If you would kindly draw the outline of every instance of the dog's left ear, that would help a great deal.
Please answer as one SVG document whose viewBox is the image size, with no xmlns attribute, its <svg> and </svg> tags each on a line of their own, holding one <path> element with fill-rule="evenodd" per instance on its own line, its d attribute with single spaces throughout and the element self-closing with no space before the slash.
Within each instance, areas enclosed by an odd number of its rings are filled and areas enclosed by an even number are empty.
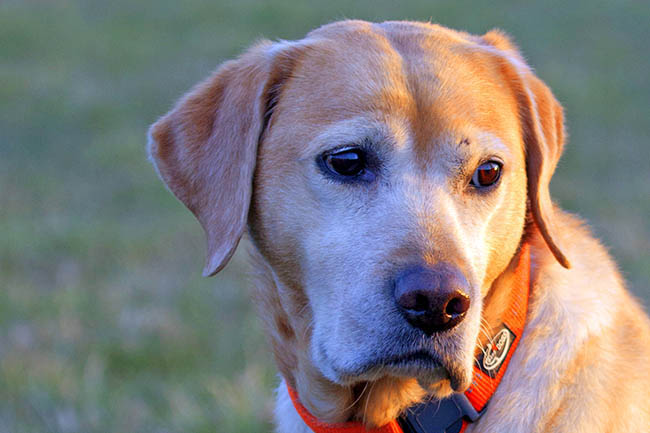
<svg viewBox="0 0 650 433">
<path fill-rule="evenodd" d="M 570 263 L 562 251 L 558 243 L 557 231 L 554 225 L 554 209 L 549 190 L 550 181 L 563 150 L 564 142 L 564 132 L 563 109 L 550 90 L 532 71 L 523 59 L 516 47 L 505 34 L 494 29 L 483 36 L 483 40 L 500 50 L 502 54 L 498 56 L 502 71 L 511 85 L 518 102 L 521 130 L 525 147 L 528 183 L 528 195 L 530 203 L 530 210 L 534 221 L 552 254 L 563 267 L 570 268 Z"/>
<path fill-rule="evenodd" d="M 291 43 L 272 43 L 260 42 L 238 59 L 224 63 L 211 77 L 199 84 L 180 100 L 173 109 L 150 128 L 148 149 L 150 157 L 160 176 L 175 196 L 193 212 L 204 229 L 207 240 L 207 259 L 203 275 L 213 275 L 223 268 L 233 254 L 245 229 L 252 192 L 252 184 L 257 155 L 257 146 L 279 93 L 282 82 L 288 77 L 295 58 Z"/>
</svg>

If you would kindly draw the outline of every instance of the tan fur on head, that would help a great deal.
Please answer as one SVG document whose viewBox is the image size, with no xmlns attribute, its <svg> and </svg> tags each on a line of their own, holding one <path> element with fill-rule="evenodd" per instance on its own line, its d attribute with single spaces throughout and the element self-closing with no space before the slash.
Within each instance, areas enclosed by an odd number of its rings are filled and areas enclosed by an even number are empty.
<svg viewBox="0 0 650 433">
<path fill-rule="evenodd" d="M 479 37 L 426 23 L 345 21 L 324 26 L 297 42 L 259 43 L 237 60 L 226 62 L 207 80 L 196 87 L 150 129 L 149 153 L 164 183 L 196 216 L 206 232 L 208 251 L 205 275 L 217 273 L 232 255 L 246 227 L 251 236 L 256 302 L 283 379 L 296 389 L 305 408 L 327 423 L 359 419 L 369 427 L 383 425 L 426 396 L 440 398 L 469 387 L 477 342 L 482 343 L 502 316 L 519 247 L 524 237 L 532 243 L 535 280 L 532 320 L 540 326 L 528 331 L 510 365 L 541 390 L 555 390 L 552 374 L 527 377 L 541 350 L 537 342 L 549 340 L 549 321 L 564 322 L 566 336 L 583 339 L 584 329 L 606 329 L 608 315 L 595 316 L 574 330 L 555 303 L 553 289 L 567 283 L 568 254 L 584 256 L 565 232 L 580 232 L 551 201 L 548 185 L 565 143 L 562 109 L 548 88 L 535 76 L 509 38 L 497 29 Z M 408 324 L 397 308 L 393 296 L 396 275 L 410 265 L 432 266 L 442 262 L 466 277 L 471 304 L 464 320 L 457 327 L 428 337 Z M 348 182 L 334 177 L 323 164 L 323 156 L 348 146 L 363 150 L 375 163 L 372 182 Z M 479 191 L 469 183 L 477 166 L 493 159 L 504 163 L 500 183 L 494 189 Z M 306 432 L 281 389 L 278 398 L 279 424 L 286 432 Z M 505 392 L 521 393 L 516 380 L 507 375 L 489 407 L 505 402 L 488 414 L 518 407 Z M 584 374 L 586 352 L 560 363 L 566 381 Z M 530 408 L 522 412 L 549 424 L 562 425 L 562 419 Z M 510 425 L 489 414 L 482 423 L 498 432 Z"/>
</svg>

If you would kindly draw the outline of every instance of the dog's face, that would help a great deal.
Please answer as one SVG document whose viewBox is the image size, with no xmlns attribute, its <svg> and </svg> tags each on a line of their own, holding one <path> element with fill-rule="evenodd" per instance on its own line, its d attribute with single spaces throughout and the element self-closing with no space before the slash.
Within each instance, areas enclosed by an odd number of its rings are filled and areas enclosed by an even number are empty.
<svg viewBox="0 0 650 433">
<path fill-rule="evenodd" d="M 521 237 L 525 218 L 526 184 L 524 149 L 519 129 L 517 105 L 510 89 L 504 86 L 498 72 L 478 53 L 450 38 L 431 34 L 401 44 L 396 34 L 367 33 L 334 39 L 309 50 L 283 89 L 282 97 L 274 108 L 272 123 L 259 150 L 253 202 L 255 232 L 277 273 L 298 283 L 306 295 L 314 318 L 310 352 L 315 363 L 327 378 L 337 383 L 351 383 L 385 374 L 414 375 L 424 382 L 450 376 L 456 390 L 468 386 L 479 327 L 482 295 L 512 258 Z M 395 286 L 400 274 L 415 266 L 432 267 L 442 262 L 453 268 L 468 281 L 462 289 L 471 301 L 465 319 L 451 330 L 427 334 L 407 321 L 396 302 Z M 478 174 L 487 180 L 494 169 L 496 182 L 479 184 Z"/>
<path fill-rule="evenodd" d="M 267 264 L 277 294 L 269 297 L 264 314 L 283 316 L 269 325 L 275 338 L 303 340 L 291 348 L 331 382 L 346 386 L 387 376 L 412 377 L 437 396 L 464 390 L 470 383 L 484 296 L 515 255 L 522 237 L 529 198 L 532 202 L 529 211 L 559 260 L 563 259 L 550 235 L 547 186 L 561 143 L 561 110 L 546 88 L 531 74 L 507 40 L 496 32 L 480 38 L 425 24 L 348 22 L 325 26 L 299 42 L 260 46 L 238 61 L 226 65 L 152 128 L 152 153 L 160 173 L 175 194 L 196 214 L 208 234 L 209 254 L 207 273 L 214 273 L 232 254 L 247 218 L 254 243 Z"/>
</svg>

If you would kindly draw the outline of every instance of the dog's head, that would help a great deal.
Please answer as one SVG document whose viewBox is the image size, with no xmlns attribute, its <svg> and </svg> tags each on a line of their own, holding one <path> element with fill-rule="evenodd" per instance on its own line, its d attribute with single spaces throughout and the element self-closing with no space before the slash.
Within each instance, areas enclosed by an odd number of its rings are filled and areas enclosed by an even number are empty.
<svg viewBox="0 0 650 433">
<path fill-rule="evenodd" d="M 194 89 L 150 129 L 150 154 L 163 180 L 199 219 L 207 235 L 208 255 L 205 273 L 211 276 L 225 265 L 248 226 L 266 282 L 260 297 L 281 370 L 314 414 L 341 421 L 358 384 L 386 380 L 410 380 L 438 397 L 468 388 L 485 296 L 516 255 L 528 216 L 560 264 L 569 265 L 554 240 L 552 206 L 547 188 L 563 144 L 562 109 L 546 86 L 534 75 L 507 38 L 497 31 L 479 37 L 428 24 L 392 22 L 380 24 L 350 21 L 327 25 L 298 42 L 260 43 L 236 60 L 225 63 L 214 75 Z M 344 403 L 324 407 L 327 397 L 313 397 L 317 388 L 346 389 Z M 417 391 L 392 406 L 410 403 Z M 376 416 L 370 423 L 382 423 Z"/>
</svg>

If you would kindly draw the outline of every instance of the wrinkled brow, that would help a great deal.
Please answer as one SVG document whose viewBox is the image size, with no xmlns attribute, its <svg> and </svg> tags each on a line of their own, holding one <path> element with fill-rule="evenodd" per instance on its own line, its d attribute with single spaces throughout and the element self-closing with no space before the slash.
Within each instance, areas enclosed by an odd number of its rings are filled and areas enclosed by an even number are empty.
<svg viewBox="0 0 650 433">
<path fill-rule="evenodd" d="M 403 147 L 407 145 L 409 138 L 407 129 L 398 120 L 393 120 L 388 123 L 367 117 L 360 116 L 329 124 L 316 134 L 313 140 L 304 147 L 299 156 L 300 160 L 310 159 L 316 154 L 339 147 L 352 146 L 370 147 L 378 153 L 385 153 L 392 149 Z"/>
</svg>

